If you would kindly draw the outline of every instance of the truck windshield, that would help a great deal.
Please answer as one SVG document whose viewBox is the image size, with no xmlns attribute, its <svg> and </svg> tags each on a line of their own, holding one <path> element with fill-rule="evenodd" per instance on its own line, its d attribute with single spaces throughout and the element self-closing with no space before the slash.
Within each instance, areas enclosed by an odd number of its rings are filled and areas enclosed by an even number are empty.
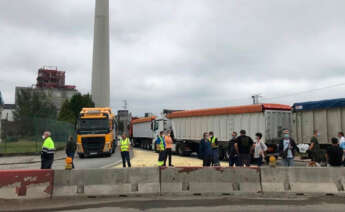
<svg viewBox="0 0 345 212">
<path fill-rule="evenodd" d="M 109 124 L 108 119 L 80 119 L 78 125 L 78 130 L 82 131 L 86 131 L 103 130 L 109 130 Z"/>
</svg>

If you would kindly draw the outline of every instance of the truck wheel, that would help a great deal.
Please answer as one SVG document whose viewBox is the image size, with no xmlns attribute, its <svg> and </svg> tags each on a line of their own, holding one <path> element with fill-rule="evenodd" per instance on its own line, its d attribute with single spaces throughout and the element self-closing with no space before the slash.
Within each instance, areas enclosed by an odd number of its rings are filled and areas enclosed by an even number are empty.
<svg viewBox="0 0 345 212">
<path fill-rule="evenodd" d="M 83 159 L 85 157 L 84 154 L 80 153 L 78 153 L 79 158 Z"/>
<path fill-rule="evenodd" d="M 177 154 L 181 156 L 184 156 L 184 153 L 182 145 L 178 145 L 177 148 Z"/>
</svg>

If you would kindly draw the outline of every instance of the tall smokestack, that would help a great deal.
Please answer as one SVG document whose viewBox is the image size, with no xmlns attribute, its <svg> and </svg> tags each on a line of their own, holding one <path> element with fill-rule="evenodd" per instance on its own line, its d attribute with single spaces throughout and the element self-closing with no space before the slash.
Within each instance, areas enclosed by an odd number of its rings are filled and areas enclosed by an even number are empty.
<svg viewBox="0 0 345 212">
<path fill-rule="evenodd" d="M 93 55 L 92 74 L 92 98 L 97 108 L 98 107 L 109 107 L 110 103 L 110 74 L 109 51 L 109 0 L 96 0 L 95 12 L 94 33 Z"/>
</svg>

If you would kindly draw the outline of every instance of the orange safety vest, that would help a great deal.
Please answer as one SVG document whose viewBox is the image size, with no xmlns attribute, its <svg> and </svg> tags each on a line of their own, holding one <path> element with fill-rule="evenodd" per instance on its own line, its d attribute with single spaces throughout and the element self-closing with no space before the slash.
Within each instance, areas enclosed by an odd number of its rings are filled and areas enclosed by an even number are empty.
<svg viewBox="0 0 345 212">
<path fill-rule="evenodd" d="M 166 149 L 171 149 L 172 147 L 173 142 L 171 136 L 165 136 Z"/>
</svg>

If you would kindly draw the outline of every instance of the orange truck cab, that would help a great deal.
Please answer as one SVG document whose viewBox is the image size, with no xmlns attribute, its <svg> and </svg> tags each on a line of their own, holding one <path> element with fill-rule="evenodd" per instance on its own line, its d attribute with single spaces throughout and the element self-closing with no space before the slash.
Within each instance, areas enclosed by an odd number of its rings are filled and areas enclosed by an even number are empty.
<svg viewBox="0 0 345 212">
<path fill-rule="evenodd" d="M 117 135 L 116 134 L 116 128 L 115 115 L 112 113 L 111 108 L 83 108 L 80 113 L 77 125 L 77 151 L 80 158 L 83 158 L 92 155 L 100 155 L 109 157 L 115 152 Z"/>
</svg>

